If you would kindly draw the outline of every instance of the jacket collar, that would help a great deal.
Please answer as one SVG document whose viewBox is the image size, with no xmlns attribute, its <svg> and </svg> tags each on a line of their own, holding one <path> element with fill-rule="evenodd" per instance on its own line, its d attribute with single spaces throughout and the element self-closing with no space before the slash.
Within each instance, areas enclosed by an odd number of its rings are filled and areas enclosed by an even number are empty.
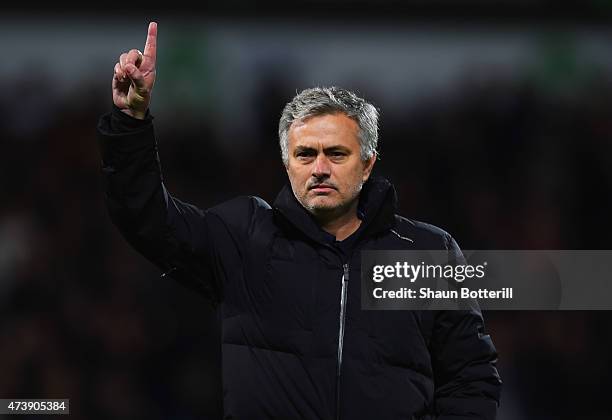
<svg viewBox="0 0 612 420">
<path fill-rule="evenodd" d="M 358 216 L 363 221 L 360 230 L 362 236 L 371 236 L 377 233 L 392 228 L 395 222 L 394 216 L 397 208 L 397 196 L 393 185 L 384 177 L 372 176 L 364 185 L 359 197 Z M 329 235 L 321 229 L 314 218 L 299 202 L 295 197 L 289 183 L 287 183 L 280 192 L 274 202 L 274 209 L 277 222 L 290 228 L 296 228 L 314 241 L 327 244 Z"/>
</svg>

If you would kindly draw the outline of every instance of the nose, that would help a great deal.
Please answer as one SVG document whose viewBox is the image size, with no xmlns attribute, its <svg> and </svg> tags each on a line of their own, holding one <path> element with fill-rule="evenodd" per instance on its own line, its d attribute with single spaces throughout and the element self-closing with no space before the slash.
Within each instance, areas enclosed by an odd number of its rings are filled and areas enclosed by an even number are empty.
<svg viewBox="0 0 612 420">
<path fill-rule="evenodd" d="M 330 176 L 331 171 L 331 167 L 330 163 L 325 154 L 318 154 L 313 164 L 312 171 L 312 176 L 318 178 L 326 178 Z"/>
</svg>

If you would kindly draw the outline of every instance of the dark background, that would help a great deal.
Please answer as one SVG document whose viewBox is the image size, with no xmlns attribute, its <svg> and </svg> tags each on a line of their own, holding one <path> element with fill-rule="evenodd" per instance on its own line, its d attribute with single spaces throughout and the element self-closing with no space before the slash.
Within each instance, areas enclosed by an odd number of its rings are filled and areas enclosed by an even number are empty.
<svg viewBox="0 0 612 420">
<path fill-rule="evenodd" d="M 110 222 L 104 206 L 95 128 L 99 116 L 110 109 L 112 69 L 121 51 L 143 47 L 149 19 L 159 23 L 158 74 L 152 105 L 166 185 L 174 195 L 205 208 L 240 194 L 254 194 L 271 201 L 286 180 L 278 149 L 277 126 L 282 106 L 304 87 L 335 84 L 357 91 L 381 109 L 380 158 L 375 170 L 396 184 L 402 215 L 438 225 L 452 233 L 464 249 L 610 249 L 612 202 L 612 3 L 608 1 L 567 2 L 367 1 L 318 1 L 285 3 L 229 1 L 187 9 L 179 1 L 168 5 L 104 4 L 77 10 L 53 3 L 29 10 L 17 3 L 4 7 L 0 20 L 0 119 L 2 204 L 0 208 L 0 398 L 71 398 L 72 419 L 220 419 L 221 405 L 219 330 L 215 313 L 202 298 L 160 276 L 157 269 L 129 247 Z M 612 367 L 608 311 L 516 312 L 489 311 L 483 315 L 500 354 L 499 369 L 505 383 L 499 420 L 610 419 L 608 383 Z"/>
</svg>

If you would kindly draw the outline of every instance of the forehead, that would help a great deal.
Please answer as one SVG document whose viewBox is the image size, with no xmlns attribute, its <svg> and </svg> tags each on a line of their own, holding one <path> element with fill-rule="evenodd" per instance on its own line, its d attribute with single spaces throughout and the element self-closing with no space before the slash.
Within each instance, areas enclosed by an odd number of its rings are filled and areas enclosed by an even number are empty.
<svg viewBox="0 0 612 420">
<path fill-rule="evenodd" d="M 342 145 L 350 148 L 359 147 L 359 137 L 358 139 L 359 127 L 357 122 L 343 113 L 336 113 L 310 117 L 302 120 L 295 121 L 291 126 L 288 133 L 289 143 L 290 148 L 301 146 L 316 147 L 320 145 L 325 146 L 338 145 Z"/>
</svg>

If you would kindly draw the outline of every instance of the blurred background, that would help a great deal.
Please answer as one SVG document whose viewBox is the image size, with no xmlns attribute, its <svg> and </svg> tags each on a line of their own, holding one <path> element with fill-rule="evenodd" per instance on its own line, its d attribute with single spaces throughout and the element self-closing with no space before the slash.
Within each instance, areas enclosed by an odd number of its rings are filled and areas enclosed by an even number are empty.
<svg viewBox="0 0 612 420">
<path fill-rule="evenodd" d="M 581 3 L 536 1 L 346 1 L 302 0 L 289 4 L 235 0 L 186 10 L 177 2 L 161 7 L 138 4 L 93 6 L 79 11 L 52 3 L 32 11 L 19 4 L 4 6 L 0 18 L 0 171 L 0 398 L 71 398 L 72 419 L 217 419 L 222 416 L 218 316 L 205 300 L 160 275 L 157 269 L 128 246 L 107 217 L 101 188 L 100 157 L 94 132 L 99 116 L 110 110 L 112 70 L 120 52 L 143 47 L 149 20 L 158 21 L 158 73 L 152 104 L 165 183 L 174 195 L 205 208 L 240 194 L 254 194 L 272 202 L 286 179 L 277 144 L 277 124 L 283 105 L 300 89 L 317 85 L 337 85 L 353 89 L 381 109 L 380 159 L 374 172 L 389 178 L 398 190 L 402 215 L 438 225 L 452 233 L 464 249 L 610 249 L 612 216 L 612 1 L 590 0 Z M 598 311 L 522 312 L 487 311 L 485 321 L 500 354 L 499 369 L 505 383 L 499 420 L 612 420 L 608 392 L 612 363 L 611 313 Z"/>
</svg>

